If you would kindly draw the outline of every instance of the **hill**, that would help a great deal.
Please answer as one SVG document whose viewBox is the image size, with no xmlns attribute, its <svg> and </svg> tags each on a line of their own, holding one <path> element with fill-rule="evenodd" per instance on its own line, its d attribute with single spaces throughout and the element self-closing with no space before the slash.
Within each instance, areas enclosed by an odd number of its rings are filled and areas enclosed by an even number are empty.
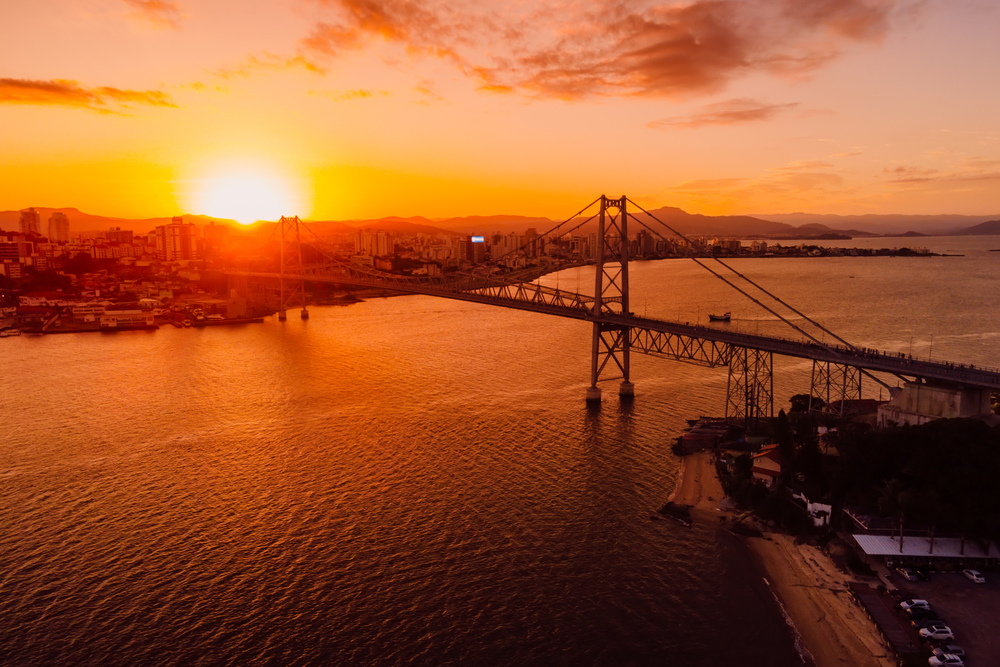
<svg viewBox="0 0 1000 667">
<path fill-rule="evenodd" d="M 1000 235 L 1000 220 L 990 220 L 968 228 L 953 232 L 954 235 L 970 236 L 975 235 Z"/>
<path fill-rule="evenodd" d="M 822 225 L 853 236 L 868 235 L 888 235 L 897 236 L 909 231 L 914 231 L 930 235 L 947 235 L 954 234 L 961 229 L 1000 217 L 996 215 L 971 216 L 946 214 L 932 215 L 883 215 L 877 214 L 847 215 L 792 213 L 790 214 L 754 214 L 758 218 L 795 225 Z M 864 233 L 857 233 L 859 228 L 868 231 Z"/>
</svg>

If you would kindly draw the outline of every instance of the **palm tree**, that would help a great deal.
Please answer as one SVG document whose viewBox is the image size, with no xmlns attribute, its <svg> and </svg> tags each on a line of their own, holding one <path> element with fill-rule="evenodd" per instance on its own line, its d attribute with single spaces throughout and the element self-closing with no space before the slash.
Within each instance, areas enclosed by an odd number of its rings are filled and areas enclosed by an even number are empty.
<svg viewBox="0 0 1000 667">
<path fill-rule="evenodd" d="M 912 494 L 906 490 L 902 481 L 894 478 L 884 482 L 879 491 L 878 506 L 881 513 L 895 518 L 899 527 L 900 553 L 903 549 L 903 526 L 907 510 L 912 503 Z"/>
</svg>

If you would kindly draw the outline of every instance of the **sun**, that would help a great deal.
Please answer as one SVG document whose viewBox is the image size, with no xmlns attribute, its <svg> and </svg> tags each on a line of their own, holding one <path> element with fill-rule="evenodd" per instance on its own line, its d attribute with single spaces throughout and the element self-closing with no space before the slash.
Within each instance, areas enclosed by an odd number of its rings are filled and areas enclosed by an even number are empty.
<svg viewBox="0 0 1000 667">
<path fill-rule="evenodd" d="M 214 217 L 232 219 L 244 225 L 253 223 L 259 220 L 276 220 L 284 215 L 288 216 L 304 214 L 300 209 L 301 203 L 286 179 L 262 171 L 240 171 L 231 171 L 201 180 L 195 203 L 200 213 Z"/>
</svg>

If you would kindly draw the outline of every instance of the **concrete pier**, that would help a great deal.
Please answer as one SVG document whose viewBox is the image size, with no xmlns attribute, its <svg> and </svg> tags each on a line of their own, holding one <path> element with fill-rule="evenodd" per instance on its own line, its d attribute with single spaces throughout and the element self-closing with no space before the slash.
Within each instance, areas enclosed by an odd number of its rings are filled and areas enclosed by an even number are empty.
<svg viewBox="0 0 1000 667">
<path fill-rule="evenodd" d="M 287 320 L 287 315 L 285 310 L 280 310 L 278 313 L 278 320 L 283 322 Z"/>
<path fill-rule="evenodd" d="M 631 382 L 626 380 L 621 383 L 619 389 L 619 396 L 625 398 L 625 397 L 630 398 L 634 397 L 634 386 Z"/>
<path fill-rule="evenodd" d="M 301 319 L 309 319 L 309 314 L 307 309 L 303 308 L 300 313 Z"/>
<path fill-rule="evenodd" d="M 601 401 L 601 394 L 602 392 L 600 388 L 596 386 L 592 386 L 587 389 L 586 396 L 586 401 L 589 402 L 596 403 Z"/>
</svg>

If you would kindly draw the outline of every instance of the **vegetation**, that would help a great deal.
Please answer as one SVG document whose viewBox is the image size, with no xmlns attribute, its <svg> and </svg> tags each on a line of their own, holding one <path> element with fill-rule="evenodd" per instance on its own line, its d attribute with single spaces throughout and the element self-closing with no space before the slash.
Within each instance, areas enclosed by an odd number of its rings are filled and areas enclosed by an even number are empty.
<svg viewBox="0 0 1000 667">
<path fill-rule="evenodd" d="M 737 458 L 729 474 L 722 475 L 725 491 L 740 507 L 752 510 L 763 519 L 774 522 L 795 535 L 811 532 L 811 522 L 803 510 L 791 499 L 792 488 L 814 501 L 832 504 L 836 510 L 848 504 L 871 508 L 892 521 L 898 531 L 924 530 L 930 537 L 945 533 L 971 539 L 1000 539 L 1000 431 L 977 419 L 938 420 L 927 424 L 875 431 L 864 425 L 841 422 L 837 431 L 829 434 L 840 456 L 823 456 L 816 433 L 818 415 L 805 412 L 810 397 L 802 395 L 792 398 L 793 411 L 787 414 L 783 411 L 769 424 L 771 437 L 782 457 L 782 471 L 771 490 L 754 480 L 750 455 Z"/>
<path fill-rule="evenodd" d="M 1000 474 L 1000 432 L 975 419 L 936 420 L 924 425 L 861 433 L 856 431 L 842 432 L 838 445 L 840 454 L 832 481 L 832 496 L 840 502 L 877 508 L 883 516 L 893 517 L 900 528 L 924 529 L 931 533 L 944 532 L 976 538 L 1000 539 Z"/>
</svg>

